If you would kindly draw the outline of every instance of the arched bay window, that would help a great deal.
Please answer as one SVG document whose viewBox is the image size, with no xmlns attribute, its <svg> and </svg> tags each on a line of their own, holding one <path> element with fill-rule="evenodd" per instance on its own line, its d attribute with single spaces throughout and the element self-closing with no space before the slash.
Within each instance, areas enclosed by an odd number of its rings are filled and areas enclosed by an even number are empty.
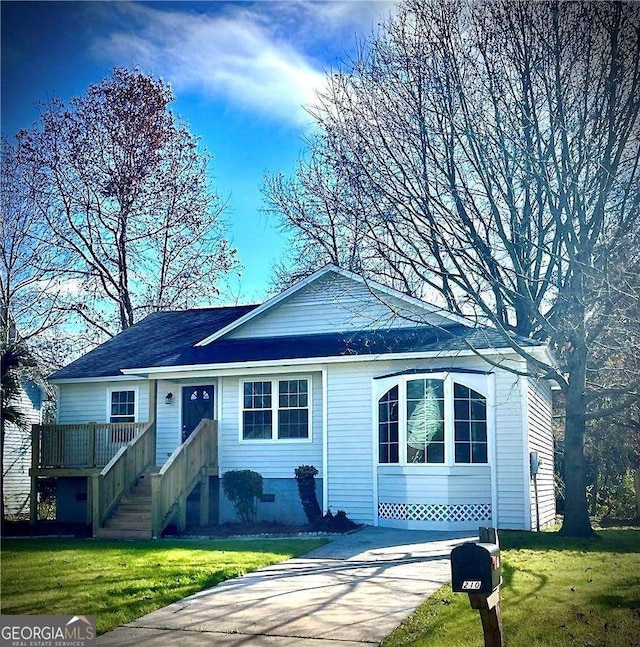
<svg viewBox="0 0 640 647">
<path fill-rule="evenodd" d="M 442 377 L 409 375 L 397 377 L 394 384 L 378 399 L 378 424 L 379 464 L 486 464 L 488 460 L 487 437 L 487 398 L 481 392 L 464 383 L 464 378 L 455 374 L 449 374 Z"/>
</svg>

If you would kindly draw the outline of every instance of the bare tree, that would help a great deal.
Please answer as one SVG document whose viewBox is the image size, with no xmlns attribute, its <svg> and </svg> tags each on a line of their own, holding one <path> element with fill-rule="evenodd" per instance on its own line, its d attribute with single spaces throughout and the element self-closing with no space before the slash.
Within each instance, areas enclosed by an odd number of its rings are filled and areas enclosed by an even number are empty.
<svg viewBox="0 0 640 647">
<path fill-rule="evenodd" d="M 224 205 L 212 190 L 207 174 L 208 155 L 199 151 L 197 141 L 168 108 L 173 98 L 169 85 L 136 71 L 115 69 L 110 77 L 89 87 L 85 95 L 73 99 L 68 106 L 53 100 L 43 112 L 39 128 L 19 133 L 21 163 L 30 167 L 35 181 L 38 214 L 51 230 L 50 244 L 69 259 L 62 272 L 66 280 L 67 309 L 93 329 L 109 336 L 129 327 L 144 314 L 157 309 L 184 307 L 210 301 L 217 293 L 215 281 L 235 264 L 234 252 L 225 241 L 221 215 Z"/>
<path fill-rule="evenodd" d="M 64 258 L 54 254 L 49 242 L 48 227 L 38 216 L 34 194 L 33 177 L 26 176 L 30 169 L 19 163 L 15 146 L 3 139 L 1 153 L 1 202 L 2 216 L 0 222 L 0 328 L 3 332 L 3 342 L 8 343 L 11 331 L 16 328 L 20 331 L 20 338 L 25 342 L 37 337 L 60 322 L 60 315 L 56 307 L 59 287 L 54 268 L 64 263 Z"/>
<path fill-rule="evenodd" d="M 638 378 L 612 363 L 606 385 L 596 378 L 593 349 L 611 322 L 623 330 L 633 319 L 638 301 L 638 250 L 640 64 L 639 59 L 640 7 L 630 3 L 592 3 L 428 2 L 409 0 L 361 46 L 359 55 L 342 70 L 327 75 L 327 88 L 311 111 L 321 132 L 311 144 L 310 164 L 302 163 L 292 181 L 277 177 L 267 182 L 266 195 L 272 210 L 282 215 L 286 226 L 300 234 L 302 247 L 317 243 L 330 250 L 332 243 L 357 239 L 363 271 L 420 296 L 437 292 L 449 310 L 490 321 L 514 350 L 562 388 L 566 399 L 565 459 L 566 508 L 562 532 L 571 535 L 591 535 L 585 488 L 584 434 L 587 421 L 600 414 L 603 393 L 617 393 L 618 408 L 626 397 L 637 398 Z M 557 355 L 558 365 L 543 365 L 516 342 L 513 333 L 549 342 Z M 338 232 L 314 224 L 339 221 Z M 342 246 L 331 258 L 339 261 L 346 252 Z"/>
</svg>

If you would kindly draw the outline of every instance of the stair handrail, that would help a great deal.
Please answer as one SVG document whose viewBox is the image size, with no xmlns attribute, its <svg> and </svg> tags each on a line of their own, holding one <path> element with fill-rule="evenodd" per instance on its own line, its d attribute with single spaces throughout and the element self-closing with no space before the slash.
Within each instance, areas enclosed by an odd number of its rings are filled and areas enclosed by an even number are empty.
<svg viewBox="0 0 640 647">
<path fill-rule="evenodd" d="M 175 509 L 179 506 L 184 513 L 186 506 L 186 498 L 194 488 L 201 478 L 204 469 L 216 465 L 217 459 L 213 450 L 215 448 L 214 437 L 217 431 L 217 422 L 207 419 L 202 419 L 194 431 L 184 443 L 178 446 L 158 473 L 151 475 L 152 495 L 152 538 L 158 538 L 170 520 Z"/>
<path fill-rule="evenodd" d="M 128 492 L 145 470 L 155 462 L 155 422 L 151 421 L 144 428 L 141 433 L 120 449 L 100 472 L 92 476 L 92 524 L 94 537 L 112 510 L 118 503 L 124 493 Z"/>
</svg>

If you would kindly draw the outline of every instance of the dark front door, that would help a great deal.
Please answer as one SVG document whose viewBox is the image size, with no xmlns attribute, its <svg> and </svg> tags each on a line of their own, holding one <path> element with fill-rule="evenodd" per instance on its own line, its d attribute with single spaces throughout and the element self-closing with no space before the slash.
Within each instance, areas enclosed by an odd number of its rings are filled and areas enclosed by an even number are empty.
<svg viewBox="0 0 640 647">
<path fill-rule="evenodd" d="M 214 393 L 214 387 L 211 385 L 207 386 L 199 386 L 183 387 L 182 392 L 182 443 L 186 440 L 195 429 L 203 418 L 209 419 L 213 419 Z"/>
</svg>

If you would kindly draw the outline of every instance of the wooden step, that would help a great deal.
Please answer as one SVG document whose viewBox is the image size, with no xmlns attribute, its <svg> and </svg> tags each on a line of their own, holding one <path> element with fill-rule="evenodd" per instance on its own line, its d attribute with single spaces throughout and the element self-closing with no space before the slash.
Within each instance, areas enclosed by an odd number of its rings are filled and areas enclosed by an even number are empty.
<svg viewBox="0 0 640 647">
<path fill-rule="evenodd" d="M 141 508 L 146 508 L 147 510 L 151 510 L 151 497 L 146 497 L 132 496 L 129 494 L 125 494 L 120 501 L 120 507 L 129 506 L 136 509 Z"/>
<path fill-rule="evenodd" d="M 152 504 L 150 471 L 141 477 L 131 491 L 122 497 L 119 505 L 112 514 L 105 522 L 104 527 L 97 530 L 96 537 L 107 539 L 150 539 L 152 524 Z"/>
<path fill-rule="evenodd" d="M 151 529 L 137 530 L 115 528 L 103 527 L 96 532 L 96 538 L 103 539 L 151 539 L 152 537 Z"/>
<path fill-rule="evenodd" d="M 105 525 L 109 525 L 116 522 L 121 525 L 125 525 L 151 527 L 151 512 L 146 513 L 134 514 L 123 514 L 119 513 L 114 515 L 105 521 Z"/>
<path fill-rule="evenodd" d="M 120 504 L 118 510 L 125 512 L 142 513 L 151 511 L 152 507 L 150 503 L 142 502 L 134 502 L 124 502 Z"/>
<path fill-rule="evenodd" d="M 136 530 L 151 531 L 151 520 L 142 520 L 138 521 L 130 519 L 113 518 L 107 520 L 105 523 L 104 528 L 108 528 L 126 530 Z"/>
</svg>

